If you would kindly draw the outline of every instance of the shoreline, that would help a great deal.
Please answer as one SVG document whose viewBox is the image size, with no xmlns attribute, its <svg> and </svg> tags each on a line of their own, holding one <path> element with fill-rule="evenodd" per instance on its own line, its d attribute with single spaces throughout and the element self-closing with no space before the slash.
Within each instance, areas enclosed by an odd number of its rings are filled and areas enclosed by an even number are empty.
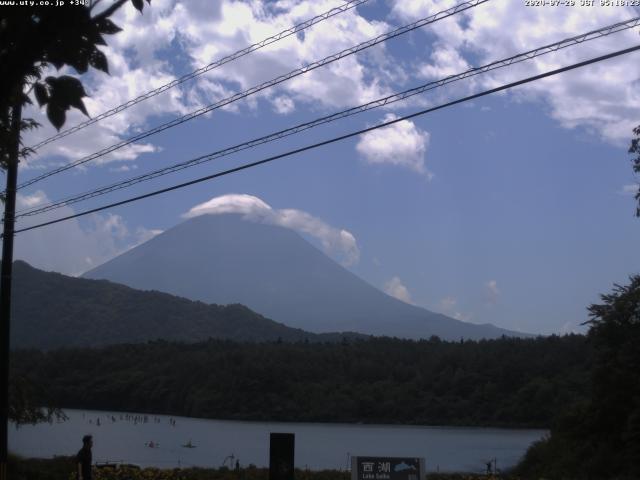
<svg viewBox="0 0 640 480">
<path fill-rule="evenodd" d="M 533 431 L 549 433 L 551 427 L 529 426 L 519 424 L 514 426 L 504 424 L 498 425 L 493 424 L 479 425 L 446 424 L 430 425 L 414 423 L 391 423 L 355 422 L 286 420 L 256 419 L 219 418 L 195 417 L 168 413 L 140 412 L 113 409 L 109 410 L 97 410 L 93 409 L 60 407 L 60 411 L 92 412 L 96 414 L 125 414 L 143 416 L 156 416 L 171 417 L 176 419 L 197 420 L 201 420 L 219 422 L 229 422 L 249 424 L 277 424 L 288 425 L 293 424 L 315 426 L 325 425 L 329 426 L 368 427 L 388 427 L 414 429 L 468 429 L 507 431 Z"/>
<path fill-rule="evenodd" d="M 256 467 L 251 465 L 237 470 L 232 470 L 226 467 L 214 468 L 189 467 L 183 468 L 159 468 L 153 467 L 141 468 L 133 466 L 111 464 L 100 467 L 94 464 L 93 469 L 93 479 L 98 480 L 118 480 L 125 478 L 132 480 L 140 480 L 152 478 L 159 480 L 269 480 L 269 469 Z M 68 480 L 73 477 L 74 467 L 74 456 L 60 456 L 50 459 L 24 458 L 11 454 L 9 458 L 8 470 L 13 480 Z M 520 480 L 520 477 L 513 476 L 509 472 L 494 474 L 455 472 L 425 473 L 424 480 Z M 294 478 L 301 480 L 350 480 L 351 472 L 344 470 L 308 470 L 296 468 Z"/>
</svg>

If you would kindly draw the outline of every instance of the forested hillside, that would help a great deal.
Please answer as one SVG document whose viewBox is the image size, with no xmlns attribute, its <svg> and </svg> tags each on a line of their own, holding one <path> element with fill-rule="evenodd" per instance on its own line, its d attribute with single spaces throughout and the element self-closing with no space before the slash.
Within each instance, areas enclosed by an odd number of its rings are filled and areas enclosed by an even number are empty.
<svg viewBox="0 0 640 480">
<path fill-rule="evenodd" d="M 242 305 L 211 305 L 153 291 L 140 291 L 108 281 L 81 279 L 35 269 L 23 261 L 14 263 L 14 278 L 11 331 L 13 348 L 27 348 L 50 349 L 64 347 L 101 346 L 120 343 L 131 343 L 159 339 L 193 342 L 216 338 L 244 341 L 268 341 L 280 339 L 287 341 L 337 341 L 356 334 L 313 334 L 272 321 Z"/>
<path fill-rule="evenodd" d="M 552 337 L 547 338 L 454 342 L 443 342 L 437 339 L 417 342 L 385 338 L 338 343 L 278 343 L 243 344 L 219 341 L 190 344 L 155 342 L 147 344 L 113 346 L 99 349 L 72 349 L 47 352 L 16 351 L 11 362 L 13 374 L 24 375 L 47 392 L 54 404 L 69 408 L 110 409 L 225 419 L 397 423 L 437 425 L 480 425 L 548 427 L 559 409 L 585 398 L 591 358 L 585 336 Z"/>
</svg>

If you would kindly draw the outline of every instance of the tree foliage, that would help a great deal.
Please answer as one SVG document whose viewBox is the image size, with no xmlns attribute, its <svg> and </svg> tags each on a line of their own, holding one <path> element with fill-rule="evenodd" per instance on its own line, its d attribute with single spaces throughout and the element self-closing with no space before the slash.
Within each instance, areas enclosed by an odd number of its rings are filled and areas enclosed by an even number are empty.
<svg viewBox="0 0 640 480">
<path fill-rule="evenodd" d="M 70 66 L 80 75 L 86 72 L 90 66 L 108 74 L 108 64 L 106 56 L 98 47 L 107 45 L 104 36 L 116 33 L 121 30 L 108 18 L 125 4 L 127 0 L 117 0 L 99 12 L 97 7 L 103 3 L 99 0 L 95 0 L 88 6 L 81 5 L 51 6 L 38 2 L 33 5 L 4 6 L 0 11 L 0 108 L 0 168 L 6 169 L 12 163 L 26 157 L 34 151 L 24 145 L 22 136 L 25 131 L 36 128 L 40 125 L 32 118 L 22 118 L 21 112 L 24 106 L 32 103 L 30 96 L 31 92 L 40 106 L 45 107 L 48 119 L 58 130 L 65 124 L 67 111 L 71 108 L 76 108 L 88 115 L 82 99 L 87 96 L 80 79 L 70 75 L 49 75 L 42 79 L 44 72 L 53 67 L 58 70 Z M 31 394 L 35 388 L 23 378 L 15 378 L 10 382 L 9 417 L 18 422 L 50 419 L 55 410 L 41 411 L 32 400 Z M 141 0 L 131 0 L 135 8 L 142 12 L 144 4 Z M 12 150 L 18 144 L 18 159 L 12 158 Z M 5 200 L 2 193 L 0 200 Z"/>
<path fill-rule="evenodd" d="M 66 349 L 47 352 L 28 350 L 14 352 L 14 373 L 27 376 L 47 391 L 56 405 L 62 407 L 130 411 L 223 419 L 420 424 L 435 425 L 474 425 L 546 427 L 563 406 L 586 398 L 590 355 L 584 336 L 572 336 L 529 339 L 508 338 L 486 341 L 445 342 L 438 339 L 416 341 L 382 338 L 335 343 L 279 342 L 246 344 L 216 340 L 192 344 L 161 342 L 112 346 L 99 349 Z"/>
<path fill-rule="evenodd" d="M 119 32 L 120 28 L 108 18 L 125 4 L 127 0 L 117 0 L 103 10 L 96 12 L 102 1 L 92 1 L 90 6 L 74 5 L 59 7 L 40 5 L 10 7 L 6 6 L 0 10 L 0 107 L 0 165 L 5 169 L 9 160 L 9 150 L 14 134 L 11 130 L 12 108 L 32 103 L 28 95 L 32 92 L 39 105 L 45 107 L 49 121 L 59 130 L 66 122 L 66 112 L 73 107 L 88 115 L 82 99 L 87 95 L 80 80 L 71 75 L 49 76 L 42 78 L 45 71 L 51 66 L 58 70 L 66 66 L 72 67 L 78 74 L 86 73 L 90 67 L 108 73 L 108 64 L 106 56 L 98 47 L 107 45 L 104 36 Z M 39 125 L 32 119 L 24 119 L 21 123 L 20 133 Z M 20 156 L 24 157 L 32 153 L 20 140 L 21 149 Z M 130 0 L 141 13 L 144 5 L 142 0 Z"/>
<path fill-rule="evenodd" d="M 587 399 L 566 410 L 563 416 L 554 427 L 550 437 L 530 450 L 521 467 L 523 473 L 554 478 L 591 478 L 595 479 L 616 478 L 640 478 L 640 348 L 640 276 L 633 276 L 627 286 L 616 285 L 612 293 L 602 296 L 602 303 L 593 305 L 589 309 L 591 318 L 588 338 L 594 352 L 594 358 L 590 382 L 590 394 Z"/>
<path fill-rule="evenodd" d="M 632 161 L 633 163 L 633 169 L 635 174 L 638 175 L 640 174 L 640 126 L 637 126 L 633 131 L 635 138 L 632 139 L 628 152 L 635 155 Z M 637 203 L 636 212 L 636 216 L 640 218 L 640 184 L 635 196 Z"/>
</svg>

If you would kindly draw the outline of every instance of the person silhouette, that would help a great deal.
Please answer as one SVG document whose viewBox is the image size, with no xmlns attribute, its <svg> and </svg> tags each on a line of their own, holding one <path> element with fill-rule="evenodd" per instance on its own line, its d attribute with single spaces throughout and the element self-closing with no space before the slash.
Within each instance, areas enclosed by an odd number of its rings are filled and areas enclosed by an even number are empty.
<svg viewBox="0 0 640 480">
<path fill-rule="evenodd" d="M 92 480 L 92 475 L 91 465 L 92 463 L 92 453 L 91 449 L 93 445 L 93 439 L 91 435 L 85 435 L 82 439 L 83 445 L 76 455 L 76 459 L 78 475 L 78 480 Z"/>
</svg>

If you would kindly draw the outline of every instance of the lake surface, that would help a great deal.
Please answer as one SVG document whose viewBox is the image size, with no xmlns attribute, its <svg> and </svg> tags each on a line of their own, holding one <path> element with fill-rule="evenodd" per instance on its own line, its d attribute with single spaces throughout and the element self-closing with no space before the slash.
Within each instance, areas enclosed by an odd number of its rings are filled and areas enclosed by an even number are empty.
<svg viewBox="0 0 640 480">
<path fill-rule="evenodd" d="M 13 425 L 9 432 L 9 447 L 11 452 L 30 457 L 50 458 L 55 455 L 73 455 L 80 449 L 82 436 L 89 433 L 94 436 L 93 459 L 98 462 L 102 461 L 133 463 L 142 466 L 174 467 L 181 466 L 220 467 L 227 456 L 234 455 L 243 467 L 252 464 L 262 468 L 269 465 L 269 433 L 274 432 L 295 433 L 295 463 L 297 468 L 322 469 L 348 469 L 350 456 L 398 456 L 425 457 L 427 472 L 443 471 L 483 472 L 487 461 L 496 457 L 499 470 L 515 465 L 531 443 L 543 437 L 545 430 L 520 430 L 485 428 L 437 427 L 382 425 L 293 423 L 227 421 L 148 415 L 146 424 L 143 415 L 92 411 L 65 410 L 70 420 L 60 423 L 21 426 L 18 430 Z M 190 441 L 195 448 L 182 447 Z M 154 442 L 154 449 L 147 445 Z M 135 421 L 135 415 L 143 421 Z"/>
</svg>

